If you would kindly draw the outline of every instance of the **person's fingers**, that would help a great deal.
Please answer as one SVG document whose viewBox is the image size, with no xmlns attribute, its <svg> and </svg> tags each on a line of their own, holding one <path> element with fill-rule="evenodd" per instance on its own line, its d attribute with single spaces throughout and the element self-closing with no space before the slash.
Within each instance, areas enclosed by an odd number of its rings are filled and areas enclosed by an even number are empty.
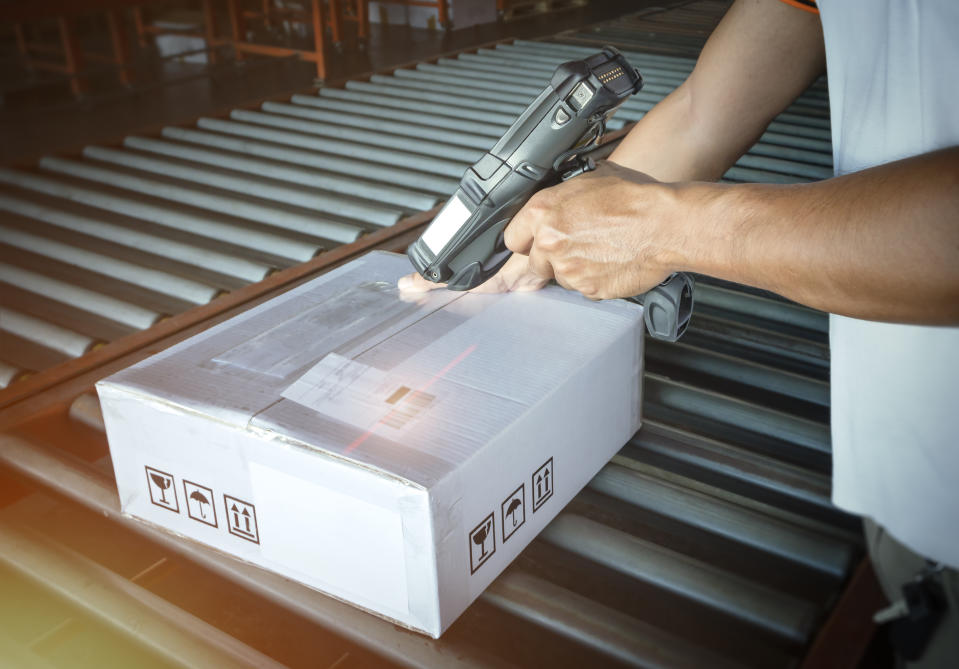
<svg viewBox="0 0 959 669">
<path fill-rule="evenodd" d="M 527 292 L 540 290 L 546 286 L 549 282 L 547 279 L 543 279 L 533 274 L 527 274 L 522 277 L 515 283 L 511 286 L 510 290 L 514 292 Z"/>
<path fill-rule="evenodd" d="M 528 205 L 516 214 L 510 222 L 504 231 L 504 241 L 506 246 L 515 253 L 524 255 L 528 254 L 533 242 L 534 235 L 533 230 L 533 223 L 534 217 L 531 213 L 527 211 Z"/>
<path fill-rule="evenodd" d="M 529 265 L 529 260 L 528 256 L 513 254 L 516 261 L 515 269 L 508 278 L 510 282 L 508 288 L 509 290 L 518 292 L 539 290 L 547 285 L 549 281 L 533 273 Z"/>
<path fill-rule="evenodd" d="M 495 275 L 485 282 L 473 288 L 468 290 L 468 292 L 476 294 L 495 294 L 509 292 L 509 287 L 504 278 L 498 275 Z"/>
<path fill-rule="evenodd" d="M 530 272 L 536 277 L 542 280 L 547 281 L 554 278 L 554 271 L 545 253 L 534 245 L 530 250 L 528 257 Z"/>
<path fill-rule="evenodd" d="M 442 288 L 447 285 L 443 283 L 435 283 L 427 280 L 417 273 L 413 273 L 402 277 L 397 282 L 398 289 L 402 292 L 420 293 L 430 291 L 438 288 Z"/>
<path fill-rule="evenodd" d="M 534 288 L 524 288 L 531 280 L 527 257 L 519 254 L 512 254 L 500 270 L 490 279 L 469 291 L 473 293 L 482 294 L 500 293 L 518 290 L 529 290 Z M 547 282 L 531 277 L 540 284 L 537 287 L 542 287 Z"/>
</svg>

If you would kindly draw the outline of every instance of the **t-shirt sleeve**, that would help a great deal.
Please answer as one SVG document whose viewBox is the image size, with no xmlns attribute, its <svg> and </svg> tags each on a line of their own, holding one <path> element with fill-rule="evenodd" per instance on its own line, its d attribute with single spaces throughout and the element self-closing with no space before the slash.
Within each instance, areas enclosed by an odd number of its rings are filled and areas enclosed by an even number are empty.
<svg viewBox="0 0 959 669">
<path fill-rule="evenodd" d="M 780 1 L 797 8 L 813 13 L 818 14 L 819 11 L 816 0 L 780 0 Z"/>
</svg>

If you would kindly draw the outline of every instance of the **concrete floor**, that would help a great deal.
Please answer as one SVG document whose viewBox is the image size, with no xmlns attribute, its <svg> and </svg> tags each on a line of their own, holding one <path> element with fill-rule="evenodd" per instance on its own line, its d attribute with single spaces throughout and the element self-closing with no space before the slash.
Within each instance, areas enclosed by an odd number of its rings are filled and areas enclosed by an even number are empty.
<svg viewBox="0 0 959 669">
<path fill-rule="evenodd" d="M 137 83 L 129 88 L 121 86 L 110 71 L 90 80 L 90 93 L 82 99 L 73 98 L 64 80 L 27 72 L 15 49 L 12 32 L 0 30 L 0 164 L 28 165 L 46 153 L 76 151 L 86 144 L 112 142 L 128 133 L 166 124 L 186 123 L 199 116 L 213 114 L 247 103 L 312 87 L 316 71 L 311 64 L 298 61 L 258 58 L 240 62 L 234 61 L 229 47 L 222 49 L 225 62 L 213 67 L 159 59 L 155 48 L 139 49 L 135 56 Z M 342 54 L 328 53 L 329 82 L 507 38 L 535 38 L 628 14 L 654 4 L 649 0 L 626 3 L 609 0 L 592 0 L 588 5 L 508 22 L 499 22 L 446 32 L 373 24 L 367 49 L 358 49 L 354 34 L 347 33 Z M 91 49 L 106 51 L 104 31 L 98 33 L 96 23 L 89 20 L 85 41 Z"/>
</svg>

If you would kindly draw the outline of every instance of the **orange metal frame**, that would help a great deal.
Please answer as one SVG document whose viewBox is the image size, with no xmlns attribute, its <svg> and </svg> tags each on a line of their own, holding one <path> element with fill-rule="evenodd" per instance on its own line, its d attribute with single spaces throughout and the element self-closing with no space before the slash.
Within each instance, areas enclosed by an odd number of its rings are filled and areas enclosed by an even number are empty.
<svg viewBox="0 0 959 669">
<path fill-rule="evenodd" d="M 227 4 L 232 35 L 232 43 L 239 61 L 248 53 L 278 57 L 296 56 L 303 60 L 316 63 L 317 79 L 325 81 L 327 75 L 325 56 L 326 39 L 325 30 L 329 26 L 334 48 L 339 48 L 342 42 L 342 20 L 355 20 L 358 24 L 358 38 L 365 41 L 369 35 L 368 0 L 352 0 L 346 3 L 341 0 L 328 0 L 328 8 L 324 8 L 323 0 L 310 0 L 309 11 L 303 12 L 273 7 L 268 0 L 261 0 L 260 8 L 256 10 L 243 9 L 241 0 L 228 0 Z M 261 20 L 268 23 L 276 19 L 297 22 L 312 26 L 314 46 L 312 50 L 298 49 L 252 42 L 246 39 L 247 20 Z M 352 4 L 352 13 L 343 12 L 346 4 Z"/>
<path fill-rule="evenodd" d="M 122 17 L 118 9 L 105 10 L 106 21 L 110 33 L 112 56 L 107 58 L 83 52 L 76 34 L 74 17 L 64 15 L 56 18 L 59 41 L 59 47 L 32 41 L 28 37 L 24 23 L 15 23 L 14 28 L 18 49 L 28 68 L 64 73 L 70 77 L 71 90 L 75 96 L 80 96 L 87 91 L 87 82 L 84 76 L 84 68 L 87 61 L 106 61 L 116 65 L 120 82 L 126 85 L 131 83 L 129 46 L 123 28 Z"/>
<path fill-rule="evenodd" d="M 38 3 L 0 3 L 0 21 L 12 23 L 19 52 L 29 68 L 63 73 L 70 77 L 70 83 L 73 94 L 80 97 L 89 88 L 84 69 L 88 61 L 108 62 L 116 66 L 121 83 L 128 85 L 132 83 L 130 46 L 123 25 L 122 10 L 132 8 L 135 27 L 141 46 L 146 46 L 145 34 L 167 32 L 145 24 L 142 6 L 159 4 L 170 0 L 46 0 Z M 76 34 L 76 18 L 81 15 L 103 14 L 109 31 L 112 55 L 108 57 L 83 52 Z M 58 28 L 59 46 L 30 41 L 26 26 L 30 22 L 55 19 Z M 214 32 L 215 24 L 211 0 L 200 0 L 203 12 L 204 31 L 202 35 L 210 46 L 218 43 Z"/>
</svg>

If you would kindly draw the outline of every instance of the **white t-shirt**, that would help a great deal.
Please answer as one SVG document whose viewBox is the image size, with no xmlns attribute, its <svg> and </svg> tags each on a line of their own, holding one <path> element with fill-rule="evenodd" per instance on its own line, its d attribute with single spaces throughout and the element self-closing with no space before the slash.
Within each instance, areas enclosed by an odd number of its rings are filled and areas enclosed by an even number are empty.
<svg viewBox="0 0 959 669">
<path fill-rule="evenodd" d="M 830 319 L 832 374 L 833 502 L 843 509 L 872 518 L 917 553 L 959 568 L 959 328 L 876 323 L 832 315 Z M 898 159 L 959 144 L 959 0 L 819 0 L 826 47 L 835 170 L 841 175 Z M 903 239 L 912 233 L 908 218 L 902 220 Z"/>
</svg>

